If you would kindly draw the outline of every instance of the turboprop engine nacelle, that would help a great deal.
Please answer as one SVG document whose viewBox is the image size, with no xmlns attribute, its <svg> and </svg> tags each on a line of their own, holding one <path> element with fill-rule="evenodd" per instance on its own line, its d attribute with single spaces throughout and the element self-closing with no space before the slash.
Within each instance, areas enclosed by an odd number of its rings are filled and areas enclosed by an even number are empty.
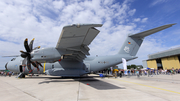
<svg viewBox="0 0 180 101">
<path fill-rule="evenodd" d="M 64 57 L 60 54 L 60 52 L 55 48 L 41 48 L 43 49 L 38 49 L 31 52 L 31 61 L 37 61 L 42 63 L 46 62 L 47 63 L 53 63 L 61 59 L 62 58 Z"/>
</svg>

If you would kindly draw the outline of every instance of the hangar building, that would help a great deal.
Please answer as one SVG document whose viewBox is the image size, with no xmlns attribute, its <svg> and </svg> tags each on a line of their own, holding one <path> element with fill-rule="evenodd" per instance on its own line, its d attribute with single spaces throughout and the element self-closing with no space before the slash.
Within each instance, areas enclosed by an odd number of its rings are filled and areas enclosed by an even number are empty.
<svg viewBox="0 0 180 101">
<path fill-rule="evenodd" d="M 147 68 L 162 69 L 180 69 L 180 47 L 176 48 L 175 48 L 160 52 L 153 54 L 148 55 L 149 60 L 148 58 L 148 60 L 143 60 L 143 67 L 145 68 L 149 67 Z"/>
</svg>

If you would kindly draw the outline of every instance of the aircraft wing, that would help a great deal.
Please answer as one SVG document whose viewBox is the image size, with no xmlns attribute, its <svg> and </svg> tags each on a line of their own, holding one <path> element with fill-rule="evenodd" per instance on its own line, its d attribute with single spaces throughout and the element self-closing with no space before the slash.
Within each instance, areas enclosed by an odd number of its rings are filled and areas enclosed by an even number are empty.
<svg viewBox="0 0 180 101">
<path fill-rule="evenodd" d="M 86 59 L 86 55 L 90 55 L 89 52 L 90 49 L 89 49 L 88 45 L 90 44 L 100 31 L 93 27 L 100 27 L 103 25 L 101 24 L 74 24 L 72 25 L 64 26 L 60 36 L 58 42 L 56 46 L 57 49 L 61 50 L 65 50 L 71 52 L 67 54 L 64 54 L 66 58 L 77 59 L 75 60 L 82 61 L 85 57 Z"/>
</svg>

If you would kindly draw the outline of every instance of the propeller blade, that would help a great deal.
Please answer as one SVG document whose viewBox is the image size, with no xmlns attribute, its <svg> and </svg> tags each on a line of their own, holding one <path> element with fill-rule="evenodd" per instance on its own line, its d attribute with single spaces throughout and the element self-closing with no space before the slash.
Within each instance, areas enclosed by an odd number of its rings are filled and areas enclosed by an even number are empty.
<svg viewBox="0 0 180 101">
<path fill-rule="evenodd" d="M 37 68 L 38 66 L 36 63 L 31 61 L 32 65 Z"/>
<path fill-rule="evenodd" d="M 42 67 L 44 67 L 40 64 L 42 63 L 37 62 L 37 64 L 41 66 Z"/>
<path fill-rule="evenodd" d="M 24 42 L 24 46 L 27 52 L 30 52 L 30 49 L 28 45 L 28 39 L 26 38 Z"/>
<path fill-rule="evenodd" d="M 30 53 L 32 51 L 33 47 L 33 43 L 35 38 L 33 38 L 30 43 L 29 45 Z"/>
<path fill-rule="evenodd" d="M 21 57 L 25 58 L 30 54 L 21 50 L 20 53 L 21 51 Z"/>
<path fill-rule="evenodd" d="M 41 47 L 39 46 L 38 46 L 33 49 L 34 50 L 39 49 Z"/>
<path fill-rule="evenodd" d="M 39 71 L 39 67 L 37 62 L 35 61 L 36 62 L 31 62 L 34 67 L 38 69 L 36 70 Z"/>
<path fill-rule="evenodd" d="M 39 71 L 39 65 L 37 61 L 36 60 L 37 67 L 37 71 Z"/>
<path fill-rule="evenodd" d="M 26 54 L 22 53 L 21 56 L 22 58 L 26 58 L 28 56 Z"/>
<path fill-rule="evenodd" d="M 37 71 L 39 71 L 39 66 L 38 68 L 37 66 Z M 39 73 L 41 72 L 37 72 Z"/>
<path fill-rule="evenodd" d="M 20 51 L 21 53 L 28 54 L 28 53 L 21 50 Z"/>
<path fill-rule="evenodd" d="M 30 57 L 28 55 L 27 60 L 27 67 L 29 71 L 30 74 L 32 72 L 31 65 Z"/>
</svg>

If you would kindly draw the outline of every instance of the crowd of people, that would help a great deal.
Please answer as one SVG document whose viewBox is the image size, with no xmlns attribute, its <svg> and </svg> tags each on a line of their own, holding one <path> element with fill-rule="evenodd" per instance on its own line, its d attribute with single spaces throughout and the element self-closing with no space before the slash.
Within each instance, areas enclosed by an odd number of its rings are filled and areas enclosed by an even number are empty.
<svg viewBox="0 0 180 101">
<path fill-rule="evenodd" d="M 6 76 L 4 77 L 9 76 L 10 78 L 13 74 L 14 76 L 14 72 L 9 71 L 9 72 L 4 71 L 0 71 L 0 75 L 2 76 Z"/>
<path fill-rule="evenodd" d="M 127 70 L 123 71 L 125 70 L 119 70 L 121 71 L 128 72 L 125 74 L 130 75 L 139 75 L 137 74 L 142 75 L 155 75 L 164 74 L 169 75 L 176 74 L 180 73 L 180 69 L 164 69 L 166 70 L 158 69 L 160 70 L 154 69 L 140 69 L 138 70 Z"/>
<path fill-rule="evenodd" d="M 161 69 L 157 70 L 158 69 L 130 69 L 126 70 L 122 69 L 105 69 L 101 71 L 98 72 L 106 75 L 112 75 L 116 77 L 117 76 L 121 76 L 119 77 L 126 76 L 138 76 L 138 77 L 143 75 L 146 76 L 161 75 L 167 75 L 180 74 L 180 69 L 163 69 L 165 70 Z"/>
<path fill-rule="evenodd" d="M 130 69 L 126 70 L 122 69 L 114 69 L 110 68 L 112 69 L 105 69 L 101 71 L 98 72 L 98 73 L 106 75 L 111 75 L 116 77 L 118 76 L 122 77 L 123 76 L 138 76 L 138 77 L 143 75 L 146 76 L 161 75 L 167 75 L 180 74 L 180 69 L 163 69 L 165 70 L 161 69 L 157 70 L 158 69 Z M 6 76 L 4 77 L 8 76 L 11 77 L 11 75 L 15 75 L 15 73 L 10 71 L 8 72 L 4 71 L 0 71 L 0 75 L 2 76 Z"/>
</svg>

